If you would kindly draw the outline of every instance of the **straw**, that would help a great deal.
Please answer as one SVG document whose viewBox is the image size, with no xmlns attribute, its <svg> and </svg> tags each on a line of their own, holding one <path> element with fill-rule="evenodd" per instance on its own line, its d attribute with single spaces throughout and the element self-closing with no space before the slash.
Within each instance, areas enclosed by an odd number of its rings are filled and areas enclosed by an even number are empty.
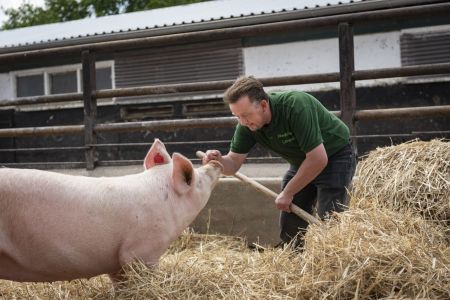
<svg viewBox="0 0 450 300">
<path fill-rule="evenodd" d="M 450 142 L 442 140 L 434 140 L 426 142 L 416 140 L 411 142 L 389 147 L 379 148 L 371 152 L 363 161 L 358 164 L 357 179 L 354 184 L 352 194 L 363 201 L 353 201 L 352 206 L 364 208 L 368 205 L 384 206 L 399 211 L 412 211 L 437 222 L 449 222 L 450 218 Z"/>
</svg>

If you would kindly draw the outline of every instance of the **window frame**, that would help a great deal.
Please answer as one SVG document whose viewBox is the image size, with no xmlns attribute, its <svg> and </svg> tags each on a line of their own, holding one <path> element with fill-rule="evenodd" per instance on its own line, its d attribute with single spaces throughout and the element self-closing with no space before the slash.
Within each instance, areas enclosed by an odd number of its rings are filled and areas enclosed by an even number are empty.
<svg viewBox="0 0 450 300">
<path fill-rule="evenodd" d="M 44 86 L 44 95 L 32 96 L 33 97 L 54 95 L 50 93 L 51 86 L 50 79 L 51 74 L 70 72 L 76 71 L 77 85 L 77 93 L 82 92 L 81 88 L 82 76 L 82 64 L 80 63 L 78 64 L 62 65 L 51 67 L 46 67 L 30 69 L 23 70 L 17 71 L 13 71 L 9 72 L 13 99 L 18 99 L 17 94 L 17 77 L 37 75 L 43 74 Z M 115 67 L 114 60 L 110 60 L 106 61 L 100 61 L 95 64 L 96 69 L 100 69 L 110 67 L 111 69 L 111 88 L 114 89 L 115 87 Z"/>
</svg>

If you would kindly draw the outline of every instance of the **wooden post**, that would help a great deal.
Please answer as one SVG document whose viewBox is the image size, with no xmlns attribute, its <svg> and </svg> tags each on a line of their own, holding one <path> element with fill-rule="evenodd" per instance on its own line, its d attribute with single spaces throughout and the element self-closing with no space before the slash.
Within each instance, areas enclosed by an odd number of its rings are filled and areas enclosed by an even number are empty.
<svg viewBox="0 0 450 300">
<path fill-rule="evenodd" d="M 95 169 L 95 163 L 96 159 L 95 154 L 95 147 L 93 145 L 97 143 L 97 138 L 94 129 L 96 123 L 97 107 L 97 103 L 95 94 L 96 88 L 95 65 L 95 53 L 85 49 L 82 53 L 82 65 L 83 87 L 84 113 L 85 139 L 85 145 L 90 145 L 85 152 L 86 164 L 86 169 L 91 170 Z"/>
<path fill-rule="evenodd" d="M 354 117 L 356 106 L 356 97 L 355 82 L 352 77 L 352 74 L 354 70 L 354 49 L 353 28 L 351 24 L 347 23 L 341 23 L 338 25 L 339 43 L 339 51 L 340 73 L 340 95 L 341 117 L 342 120 L 348 127 L 352 136 L 356 135 L 356 129 Z M 356 139 L 353 137 L 353 146 L 357 152 L 357 148 Z"/>
</svg>

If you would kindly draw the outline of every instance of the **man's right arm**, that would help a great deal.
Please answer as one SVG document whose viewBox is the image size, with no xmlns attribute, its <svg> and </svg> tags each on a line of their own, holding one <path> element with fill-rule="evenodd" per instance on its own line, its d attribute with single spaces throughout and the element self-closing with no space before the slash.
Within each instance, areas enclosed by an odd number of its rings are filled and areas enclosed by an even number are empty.
<svg viewBox="0 0 450 300">
<path fill-rule="evenodd" d="M 211 160 L 216 160 L 220 162 L 224 167 L 223 175 L 233 175 L 239 170 L 246 158 L 248 154 L 241 154 L 230 151 L 227 155 L 222 156 L 220 151 L 216 150 L 207 150 L 205 155 L 202 160 L 203 164 L 204 164 Z"/>
</svg>

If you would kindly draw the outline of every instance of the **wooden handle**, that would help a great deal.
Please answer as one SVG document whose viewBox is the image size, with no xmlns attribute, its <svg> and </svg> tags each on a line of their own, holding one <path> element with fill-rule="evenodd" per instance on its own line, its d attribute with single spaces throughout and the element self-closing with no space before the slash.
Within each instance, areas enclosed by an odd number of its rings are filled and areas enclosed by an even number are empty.
<svg viewBox="0 0 450 300">
<path fill-rule="evenodd" d="M 258 190 L 274 198 L 278 197 L 278 194 L 251 178 L 239 172 L 235 172 L 234 176 L 244 182 L 249 184 Z M 292 212 L 310 224 L 314 224 L 319 225 L 320 221 L 316 218 L 299 207 L 293 203 L 290 206 Z M 197 157 L 202 158 L 205 156 L 205 153 L 201 151 L 196 152 Z"/>
</svg>

